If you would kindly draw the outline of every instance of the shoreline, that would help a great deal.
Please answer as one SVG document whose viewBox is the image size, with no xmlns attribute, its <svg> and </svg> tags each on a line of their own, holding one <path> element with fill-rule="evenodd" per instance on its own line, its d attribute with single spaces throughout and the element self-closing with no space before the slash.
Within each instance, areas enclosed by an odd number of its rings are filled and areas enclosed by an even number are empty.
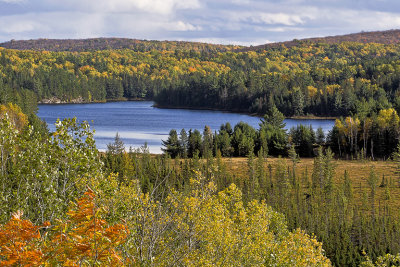
<svg viewBox="0 0 400 267">
<path fill-rule="evenodd" d="M 241 114 L 256 117 L 263 117 L 262 115 L 255 113 L 251 113 L 240 111 L 229 110 L 213 108 L 203 107 L 198 107 L 178 106 L 160 105 L 154 102 L 154 103 L 152 106 L 156 108 L 165 109 L 176 109 L 195 110 L 200 110 L 213 111 L 217 111 L 225 113 L 230 113 Z"/>
<path fill-rule="evenodd" d="M 238 111 L 221 109 L 214 108 L 200 107 L 177 106 L 162 105 L 156 104 L 153 100 L 154 104 L 153 107 L 159 108 L 162 109 L 176 109 L 197 110 L 201 110 L 218 111 L 226 113 L 233 113 L 246 115 L 256 117 L 260 117 L 262 119 L 263 115 L 256 113 L 250 113 L 242 111 Z M 334 120 L 338 119 L 338 117 L 326 116 L 304 115 L 300 116 L 285 116 L 285 119 L 302 120 Z"/>
<path fill-rule="evenodd" d="M 115 99 L 99 100 L 91 101 L 87 101 L 80 99 L 74 99 L 69 101 L 61 100 L 57 98 L 53 98 L 55 99 L 44 99 L 37 102 L 38 105 L 51 105 L 80 104 L 95 104 L 99 103 L 118 102 L 138 101 L 152 101 L 154 100 L 139 98 L 134 98 L 130 99 L 126 98 Z"/>
<path fill-rule="evenodd" d="M 153 103 L 152 107 L 163 109 L 175 109 L 196 110 L 217 111 L 225 113 L 231 113 L 247 115 L 249 116 L 262 118 L 263 115 L 255 113 L 251 113 L 238 110 L 237 111 L 233 110 L 219 109 L 216 108 L 202 107 L 174 106 L 157 104 L 154 100 L 141 98 L 127 98 L 113 99 L 90 101 L 85 101 L 82 99 L 74 99 L 70 101 L 63 101 L 56 98 L 46 99 L 38 101 L 38 105 L 56 105 L 79 104 L 90 104 L 120 102 L 131 102 L 152 101 Z M 285 119 L 302 120 L 334 120 L 338 117 L 324 116 L 317 116 L 310 114 L 312 115 L 292 116 L 285 116 Z"/>
</svg>

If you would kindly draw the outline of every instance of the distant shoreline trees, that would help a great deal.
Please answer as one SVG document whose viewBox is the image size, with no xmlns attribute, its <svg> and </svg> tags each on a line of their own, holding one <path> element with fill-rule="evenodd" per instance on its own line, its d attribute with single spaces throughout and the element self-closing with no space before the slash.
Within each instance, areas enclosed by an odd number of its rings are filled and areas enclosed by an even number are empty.
<svg viewBox="0 0 400 267">
<path fill-rule="evenodd" d="M 400 56 L 400 45 L 366 44 L 347 42 L 338 44 L 308 43 L 301 43 L 289 48 L 283 46 L 266 48 L 265 50 L 241 52 L 208 48 L 198 48 L 185 44 L 185 49 L 179 50 L 173 45 L 166 45 L 163 51 L 148 49 L 144 51 L 127 49 L 84 52 L 58 52 L 0 49 L 0 103 L 4 104 L 10 102 L 17 103 L 28 115 L 36 110 L 36 102 L 46 99 L 58 99 L 65 102 L 69 102 L 79 99 L 86 102 L 125 99 L 152 99 L 160 106 L 195 108 L 206 108 L 260 114 L 265 114 L 273 105 L 286 116 L 297 116 L 308 115 L 337 117 L 363 113 L 378 112 L 382 109 L 394 108 L 398 113 L 400 108 L 399 84 L 400 70 L 397 61 Z M 159 47 L 163 43 L 157 42 L 153 47 Z"/>
</svg>

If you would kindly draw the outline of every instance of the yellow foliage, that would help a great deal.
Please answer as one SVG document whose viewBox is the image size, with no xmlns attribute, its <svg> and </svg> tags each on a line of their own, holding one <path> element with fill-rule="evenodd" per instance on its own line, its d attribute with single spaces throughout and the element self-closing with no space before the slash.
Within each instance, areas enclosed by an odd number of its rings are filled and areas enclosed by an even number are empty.
<svg viewBox="0 0 400 267">
<path fill-rule="evenodd" d="M 275 212 L 263 202 L 253 201 L 245 206 L 242 200 L 242 193 L 234 183 L 221 192 L 215 194 L 216 187 L 214 183 L 205 183 L 200 174 L 196 173 L 196 178 L 190 180 L 192 191 L 188 195 L 183 193 L 173 191 L 167 199 L 169 214 L 160 218 L 153 216 L 159 212 L 157 203 L 151 204 L 147 194 L 142 201 L 146 204 L 144 210 L 149 216 L 148 221 L 155 225 L 160 225 L 154 228 L 159 229 L 169 225 L 169 230 L 161 237 L 156 250 L 160 252 L 152 259 L 152 263 L 158 266 L 166 266 L 176 258 L 180 259 L 176 265 L 197 266 L 311 266 L 317 264 L 321 266 L 331 266 L 329 260 L 325 257 L 320 243 L 299 230 L 292 233 L 288 231 L 282 216 Z"/>
<path fill-rule="evenodd" d="M 84 263 L 92 266 L 96 265 L 123 266 L 126 264 L 115 248 L 124 242 L 129 232 L 125 225 L 119 224 L 109 226 L 102 216 L 105 212 L 104 208 L 98 206 L 95 193 L 89 189 L 82 198 L 78 200 L 75 206 L 69 210 L 67 214 L 69 218 L 66 222 L 59 221 L 55 226 L 54 230 L 55 234 L 48 243 L 46 250 L 48 256 L 46 260 L 51 264 L 61 264 L 71 266 L 80 266 Z"/>
<path fill-rule="evenodd" d="M 101 75 L 94 67 L 87 65 L 83 66 L 78 69 L 84 74 L 88 76 L 96 77 L 100 77 Z"/>
<path fill-rule="evenodd" d="M 359 130 L 360 124 L 360 120 L 357 118 L 347 117 L 342 121 L 336 118 L 335 125 L 338 129 L 340 133 L 342 133 L 346 136 L 348 136 L 355 133 Z"/>
<path fill-rule="evenodd" d="M 326 88 L 327 93 L 331 95 L 337 90 L 338 90 L 342 87 L 340 85 L 334 84 L 332 85 L 327 85 Z"/>
<path fill-rule="evenodd" d="M 394 126 L 398 126 L 399 124 L 399 117 L 395 109 L 391 108 L 387 109 L 380 110 L 377 118 L 378 126 L 382 129 L 384 129 L 390 126 L 390 125 Z"/>
<path fill-rule="evenodd" d="M 68 61 L 65 61 L 64 65 L 66 69 L 70 70 L 73 69 L 74 69 L 74 64 Z"/>
<path fill-rule="evenodd" d="M 0 105 L 0 118 L 4 118 L 4 116 L 8 116 L 9 119 L 12 124 L 16 129 L 21 130 L 27 125 L 28 121 L 28 117 L 22 112 L 21 108 L 17 105 L 12 103 L 9 103 L 5 105 Z"/>
<path fill-rule="evenodd" d="M 190 73 L 196 72 L 198 70 L 194 67 L 189 67 L 188 70 Z"/>
<path fill-rule="evenodd" d="M 316 96 L 316 95 L 318 91 L 318 89 L 312 86 L 307 86 L 308 93 L 309 97 L 313 97 Z"/>
</svg>

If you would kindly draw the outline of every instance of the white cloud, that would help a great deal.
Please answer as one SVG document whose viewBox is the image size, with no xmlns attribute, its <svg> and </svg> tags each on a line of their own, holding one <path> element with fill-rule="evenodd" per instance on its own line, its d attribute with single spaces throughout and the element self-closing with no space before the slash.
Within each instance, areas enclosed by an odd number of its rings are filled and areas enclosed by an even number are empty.
<svg viewBox="0 0 400 267">
<path fill-rule="evenodd" d="M 25 0 L 0 0 L 0 2 L 2 2 L 10 4 L 17 4 L 25 2 Z"/>
<path fill-rule="evenodd" d="M 400 2 L 388 0 L 378 2 L 370 0 L 361 1 L 295 0 L 157 0 L 69 0 L 65 1 L 51 0 L 0 0 L 0 42 L 12 39 L 53 38 L 117 37 L 166 40 L 189 40 L 228 44 L 257 45 L 272 41 L 281 41 L 311 37 L 342 34 L 354 32 L 400 28 Z"/>
<path fill-rule="evenodd" d="M 1 21 L 0 20 L 0 25 L 3 30 L 3 32 L 9 34 L 18 33 L 29 32 L 33 31 L 36 27 L 36 23 L 32 21 L 22 21 L 14 22 L 10 24 L 5 23 L 1 23 Z"/>
<path fill-rule="evenodd" d="M 282 13 L 274 13 L 276 14 L 270 13 L 262 13 L 257 16 L 252 18 L 253 22 L 259 23 L 272 24 L 281 24 L 291 26 L 300 24 L 304 24 L 304 21 L 302 17 L 298 15 L 294 15 Z"/>
<path fill-rule="evenodd" d="M 189 40 L 195 42 L 207 43 L 216 44 L 233 45 L 250 46 L 254 46 L 269 43 L 271 43 L 271 41 L 266 39 L 260 38 L 255 39 L 251 41 L 243 41 L 237 40 L 235 41 L 227 39 L 221 38 L 216 38 L 218 37 L 212 38 L 193 38 Z"/>
<path fill-rule="evenodd" d="M 16 34 L 24 33 L 31 38 L 46 37 L 51 37 L 54 33 L 58 33 L 57 36 L 62 36 L 74 38 L 92 37 L 102 33 L 102 16 L 98 14 L 88 14 L 76 13 L 72 14 L 67 12 L 51 12 L 53 13 L 40 14 L 32 13 L 21 15 L 4 16 L 0 17 L 0 33 L 8 33 L 15 39 L 13 35 Z"/>
<path fill-rule="evenodd" d="M 382 29 L 387 29 L 400 28 L 400 14 L 384 12 L 371 12 L 373 13 L 368 15 L 370 16 L 361 19 L 360 24 L 369 26 L 369 28 Z"/>
<path fill-rule="evenodd" d="M 186 23 L 182 21 L 174 21 L 176 22 L 172 22 L 164 24 L 163 27 L 164 28 L 167 30 L 176 31 L 194 31 L 201 30 L 201 27 L 199 26 L 195 26 L 189 23 Z"/>
<path fill-rule="evenodd" d="M 251 3 L 250 0 L 232 0 L 232 2 L 233 4 L 242 5 L 250 4 Z"/>
<path fill-rule="evenodd" d="M 198 0 L 187 0 L 183 1 L 177 0 L 84 0 L 86 1 L 78 0 L 71 0 L 67 1 L 64 1 L 62 6 L 74 10 L 84 12 L 116 13 L 144 12 L 149 13 L 153 13 L 163 15 L 173 14 L 175 12 L 179 10 L 200 8 L 200 4 Z M 62 5 L 58 4 L 51 0 L 45 0 L 50 6 L 57 7 Z"/>
<path fill-rule="evenodd" d="M 302 29 L 304 28 L 296 27 L 271 27 L 259 26 L 255 26 L 254 29 L 254 31 L 259 32 L 269 32 L 282 33 L 290 31 L 290 32 L 297 31 L 295 32 L 304 30 Z"/>
<path fill-rule="evenodd" d="M 250 23 L 261 24 L 274 25 L 278 24 L 288 26 L 293 26 L 298 25 L 305 24 L 306 21 L 314 18 L 314 16 L 310 14 L 306 15 L 293 14 L 280 12 L 278 13 L 256 12 L 231 12 L 230 16 L 232 17 L 234 21 L 238 21 L 244 23 Z"/>
</svg>

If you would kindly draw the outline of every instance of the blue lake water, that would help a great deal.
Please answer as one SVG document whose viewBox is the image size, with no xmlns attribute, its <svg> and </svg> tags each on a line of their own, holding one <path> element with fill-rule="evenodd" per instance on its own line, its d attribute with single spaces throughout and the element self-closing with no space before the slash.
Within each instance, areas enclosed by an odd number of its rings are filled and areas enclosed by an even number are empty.
<svg viewBox="0 0 400 267">
<path fill-rule="evenodd" d="M 146 141 L 151 153 L 161 153 L 161 141 L 166 140 L 171 129 L 175 129 L 179 132 L 183 127 L 187 131 L 190 129 L 199 129 L 202 133 L 205 125 L 210 126 L 213 131 L 218 130 L 221 124 L 228 122 L 233 126 L 241 121 L 245 122 L 258 129 L 260 121 L 260 117 L 255 117 L 242 114 L 228 113 L 217 111 L 197 110 L 175 109 L 162 109 L 153 107 L 153 102 L 149 101 L 130 101 L 128 102 L 114 102 L 104 103 L 80 104 L 39 105 L 38 116 L 44 120 L 48 125 L 52 132 L 55 128 L 54 124 L 57 119 L 77 117 L 79 121 L 88 121 L 92 128 L 95 129 L 95 137 L 97 148 L 102 151 L 106 150 L 108 144 L 114 141 L 117 131 L 127 147 L 140 148 Z M 308 125 L 312 125 L 314 129 L 321 127 L 327 133 L 334 126 L 334 120 L 302 120 L 286 119 L 285 121 L 287 130 L 299 124 Z"/>
</svg>

